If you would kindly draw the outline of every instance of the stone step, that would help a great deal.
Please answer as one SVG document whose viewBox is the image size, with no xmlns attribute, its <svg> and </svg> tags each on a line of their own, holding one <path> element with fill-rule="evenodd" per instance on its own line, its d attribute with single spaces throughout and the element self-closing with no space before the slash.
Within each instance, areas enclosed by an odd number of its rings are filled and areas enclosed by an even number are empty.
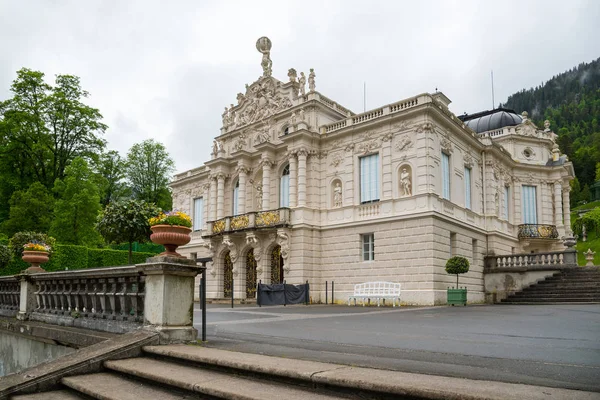
<svg viewBox="0 0 600 400">
<path fill-rule="evenodd" d="M 75 392 L 71 390 L 57 390 L 53 391 L 31 394 L 14 396 L 10 398 L 13 400 L 84 400 L 88 397 L 83 397 Z"/>
<path fill-rule="evenodd" d="M 550 290 L 546 289 L 544 290 L 540 289 L 538 290 L 531 289 L 520 292 L 514 294 L 516 295 L 520 294 L 527 295 L 541 295 L 545 294 L 566 295 L 570 295 L 574 294 L 583 295 L 600 295 L 600 290 L 591 290 L 593 289 L 581 290 L 561 289 Z"/>
<path fill-rule="evenodd" d="M 252 399 L 261 400 L 267 398 L 283 398 L 293 400 L 339 399 L 339 396 L 331 396 L 313 391 L 307 387 L 285 385 L 261 379 L 244 377 L 208 369 L 200 368 L 193 365 L 184 365 L 169 361 L 144 357 L 121 360 L 107 361 L 103 364 L 108 369 L 135 377 L 192 392 L 223 399 Z"/>
<path fill-rule="evenodd" d="M 537 303 L 545 303 L 543 302 L 552 303 L 562 302 L 567 303 L 596 303 L 600 302 L 600 296 L 592 298 L 584 298 L 573 296 L 574 297 L 556 298 L 547 297 L 531 298 L 519 298 L 511 296 L 502 300 L 502 302 L 520 303 L 526 302 Z"/>
<path fill-rule="evenodd" d="M 568 298 L 572 297 L 591 298 L 600 297 L 600 292 L 593 293 L 585 292 L 556 293 L 548 292 L 541 293 L 533 292 L 523 293 L 525 292 L 515 293 L 512 297 L 526 298 L 541 297 L 548 297 L 557 298 L 561 297 Z"/>
<path fill-rule="evenodd" d="M 148 399 L 175 400 L 190 399 L 189 395 L 180 393 L 148 383 L 127 379 L 112 373 L 97 373 L 93 374 L 83 375 L 62 378 L 61 383 L 68 387 L 94 399 L 109 400 L 137 400 Z"/>
<path fill-rule="evenodd" d="M 561 281 L 542 281 L 537 283 L 537 286 L 558 286 L 562 285 L 577 286 L 586 287 L 584 286 L 595 287 L 600 287 L 600 282 L 588 281 L 578 281 L 565 280 Z"/>
<path fill-rule="evenodd" d="M 599 278 L 595 277 L 583 276 L 559 276 L 557 277 L 552 277 L 546 278 L 543 282 L 567 281 L 572 281 L 576 282 L 585 281 L 596 282 L 600 282 Z"/>
</svg>

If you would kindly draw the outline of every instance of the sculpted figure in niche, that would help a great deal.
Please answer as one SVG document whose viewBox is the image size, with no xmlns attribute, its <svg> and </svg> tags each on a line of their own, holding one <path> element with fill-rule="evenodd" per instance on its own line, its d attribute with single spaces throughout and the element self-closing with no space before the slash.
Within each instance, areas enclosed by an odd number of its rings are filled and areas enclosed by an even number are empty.
<svg viewBox="0 0 600 400">
<path fill-rule="evenodd" d="M 315 90 L 315 75 L 313 67 L 312 69 L 311 67 L 308 79 L 309 90 L 310 92 L 314 92 Z"/>
<path fill-rule="evenodd" d="M 342 207 L 343 200 L 342 199 L 342 188 L 340 182 L 336 182 L 333 192 L 333 201 L 334 207 Z"/>
<path fill-rule="evenodd" d="M 411 196 L 412 194 L 411 187 L 412 185 L 410 173 L 406 167 L 403 167 L 401 172 L 400 179 L 400 186 L 401 196 Z"/>
<path fill-rule="evenodd" d="M 301 72 L 298 80 L 299 86 L 299 90 L 301 96 L 305 95 L 305 91 L 306 79 L 304 72 Z"/>
<path fill-rule="evenodd" d="M 256 187 L 257 195 L 256 193 L 257 206 L 257 210 L 261 211 L 262 209 L 263 192 L 262 185 L 257 185 Z"/>
</svg>

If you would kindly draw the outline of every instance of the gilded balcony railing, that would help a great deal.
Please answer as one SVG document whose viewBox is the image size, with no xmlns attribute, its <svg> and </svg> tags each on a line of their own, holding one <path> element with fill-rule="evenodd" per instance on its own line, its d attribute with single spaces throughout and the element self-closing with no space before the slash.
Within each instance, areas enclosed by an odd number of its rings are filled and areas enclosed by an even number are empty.
<svg viewBox="0 0 600 400">
<path fill-rule="evenodd" d="M 202 237 L 208 237 L 219 234 L 228 233 L 250 229 L 259 229 L 286 226 L 291 223 L 291 214 L 289 208 L 278 208 L 280 209 L 254 212 L 233 216 L 228 216 L 215 221 L 209 221 L 207 224 L 207 232 Z"/>
<path fill-rule="evenodd" d="M 555 225 L 539 224 L 522 224 L 518 226 L 518 239 L 557 239 L 559 235 L 558 231 Z"/>
</svg>

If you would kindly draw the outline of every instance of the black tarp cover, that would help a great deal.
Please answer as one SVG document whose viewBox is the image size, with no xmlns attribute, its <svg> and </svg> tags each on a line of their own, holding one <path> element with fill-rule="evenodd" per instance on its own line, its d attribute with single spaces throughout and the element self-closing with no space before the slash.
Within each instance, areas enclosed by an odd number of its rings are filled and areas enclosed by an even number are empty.
<svg viewBox="0 0 600 400">
<path fill-rule="evenodd" d="M 259 283 L 257 290 L 257 300 L 259 305 L 275 305 L 298 304 L 306 303 L 309 295 L 309 285 L 307 284 L 298 285 L 284 284 L 263 284 Z"/>
</svg>

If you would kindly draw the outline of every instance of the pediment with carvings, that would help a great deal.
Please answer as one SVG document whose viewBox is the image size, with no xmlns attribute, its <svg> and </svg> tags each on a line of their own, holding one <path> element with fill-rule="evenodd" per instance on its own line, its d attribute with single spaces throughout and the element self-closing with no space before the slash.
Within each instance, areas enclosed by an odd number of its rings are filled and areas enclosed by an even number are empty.
<svg viewBox="0 0 600 400">
<path fill-rule="evenodd" d="M 267 77 L 263 76 L 251 85 L 247 85 L 244 93 L 238 93 L 237 98 L 239 104 L 226 107 L 222 115 L 223 125 L 227 132 L 261 121 L 267 120 L 273 116 L 283 111 L 292 107 L 296 88 L 292 85 L 285 85 L 280 81 L 272 77 Z"/>
</svg>

